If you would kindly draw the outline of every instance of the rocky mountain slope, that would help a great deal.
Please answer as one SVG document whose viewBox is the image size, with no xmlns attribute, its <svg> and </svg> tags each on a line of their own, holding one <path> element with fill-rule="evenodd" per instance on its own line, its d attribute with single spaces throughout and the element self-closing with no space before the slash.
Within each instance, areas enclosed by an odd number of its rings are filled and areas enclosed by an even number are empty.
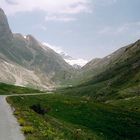
<svg viewBox="0 0 140 140">
<path fill-rule="evenodd" d="M 79 83 L 79 86 L 74 87 L 66 91 L 67 93 L 75 95 L 85 96 L 89 96 L 99 101 L 104 101 L 114 99 L 121 99 L 130 97 L 139 96 L 140 94 L 140 40 L 139 40 L 134 43 L 124 47 L 118 50 L 105 58 L 93 60 L 83 67 L 81 73 L 77 78 Z"/>
<path fill-rule="evenodd" d="M 80 72 L 78 76 L 77 77 L 79 83 L 91 80 L 94 76 L 98 75 L 106 70 L 111 68 L 117 65 L 118 65 L 123 62 L 127 62 L 127 60 L 132 58 L 137 57 L 133 55 L 136 54 L 134 53 L 139 54 L 140 49 L 140 45 L 139 44 L 140 40 L 137 41 L 127 46 L 123 47 L 119 49 L 113 53 L 103 58 L 96 58 L 87 63 L 86 65 L 82 67 Z"/>
<path fill-rule="evenodd" d="M 23 36 L 20 34 L 13 34 L 10 29 L 6 16 L 3 10 L 1 8 L 0 10 L 0 61 L 1 69 L 2 69 L 0 74 L 2 75 L 0 78 L 1 81 L 15 84 L 20 85 L 27 86 L 40 87 L 40 86 L 44 88 L 45 87 L 51 86 L 58 85 L 64 82 L 68 79 L 72 77 L 72 75 L 75 71 L 73 67 L 66 63 L 61 56 L 49 48 L 44 49 L 43 44 L 42 44 L 38 41 L 31 35 Z"/>
<path fill-rule="evenodd" d="M 50 45 L 49 43 L 43 42 L 42 45 L 43 43 L 43 47 L 45 50 L 47 46 L 48 47 L 52 49 L 58 53 L 67 63 L 77 69 L 79 69 L 85 65 L 88 61 L 84 59 L 79 58 L 75 58 L 71 56 L 62 50 L 60 46 L 60 49 L 59 47 Z"/>
</svg>

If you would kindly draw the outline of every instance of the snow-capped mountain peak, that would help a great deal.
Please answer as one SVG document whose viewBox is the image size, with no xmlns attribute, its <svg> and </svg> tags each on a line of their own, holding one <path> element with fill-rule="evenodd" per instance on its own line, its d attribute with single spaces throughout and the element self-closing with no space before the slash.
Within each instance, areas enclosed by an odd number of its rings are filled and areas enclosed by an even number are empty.
<svg viewBox="0 0 140 140">
<path fill-rule="evenodd" d="M 75 68 L 79 68 L 84 66 L 88 61 L 80 58 L 78 59 L 72 57 L 63 51 L 60 47 L 54 46 L 51 45 L 47 43 L 43 43 L 43 45 L 52 49 L 56 52 L 61 55 L 64 60 L 69 64 L 75 67 Z"/>
</svg>

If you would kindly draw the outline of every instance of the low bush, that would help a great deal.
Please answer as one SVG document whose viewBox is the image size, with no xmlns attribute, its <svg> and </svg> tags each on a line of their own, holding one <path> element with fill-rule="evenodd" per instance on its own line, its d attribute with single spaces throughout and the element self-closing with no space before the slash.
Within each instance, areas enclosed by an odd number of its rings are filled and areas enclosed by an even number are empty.
<svg viewBox="0 0 140 140">
<path fill-rule="evenodd" d="M 13 114 L 17 116 L 21 113 L 18 111 L 14 111 L 14 113 Z"/>
<path fill-rule="evenodd" d="M 20 125 L 20 126 L 24 126 L 25 124 L 25 120 L 23 118 L 19 118 L 18 121 Z"/>
<path fill-rule="evenodd" d="M 22 132 L 25 134 L 31 134 L 35 131 L 34 130 L 32 126 L 25 126 L 22 128 Z"/>
<path fill-rule="evenodd" d="M 31 105 L 33 106 L 29 107 L 37 113 L 41 115 L 45 115 L 46 112 L 47 114 L 47 109 L 45 109 L 39 104 L 35 104 L 37 105 Z"/>
</svg>

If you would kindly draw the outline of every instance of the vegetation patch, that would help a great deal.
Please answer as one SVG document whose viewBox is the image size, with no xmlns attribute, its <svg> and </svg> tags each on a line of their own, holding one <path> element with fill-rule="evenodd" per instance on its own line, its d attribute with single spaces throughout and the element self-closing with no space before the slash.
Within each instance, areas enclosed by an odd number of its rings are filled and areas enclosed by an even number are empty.
<svg viewBox="0 0 140 140">
<path fill-rule="evenodd" d="M 29 107 L 37 113 L 41 115 L 45 115 L 49 110 L 50 109 L 44 108 L 39 104 L 34 104 L 36 105 L 31 105 L 33 106 Z"/>
<path fill-rule="evenodd" d="M 60 139 L 71 140 L 128 140 L 140 140 L 140 128 L 139 130 L 140 122 L 140 112 L 134 110 L 130 110 L 127 108 L 121 108 L 120 106 L 101 103 L 97 103 L 93 101 L 88 98 L 81 98 L 63 95 L 58 94 L 52 95 L 28 96 L 23 98 L 19 97 L 9 97 L 8 100 L 20 113 L 17 118 L 23 118 L 26 122 L 26 126 L 32 126 L 34 130 L 33 132 L 28 134 L 26 138 L 30 139 L 35 137 L 35 140 L 40 140 L 55 139 L 62 140 Z M 45 112 L 41 110 L 48 108 L 51 110 Z"/>
<path fill-rule="evenodd" d="M 4 95 L 15 94 L 23 94 L 36 93 L 40 93 L 41 91 L 34 89 L 29 88 L 25 87 L 27 88 L 23 87 L 17 86 L 5 84 L 4 83 L 0 83 L 0 95 Z"/>
<path fill-rule="evenodd" d="M 24 126 L 25 124 L 25 120 L 23 118 L 19 118 L 18 121 L 18 123 L 21 125 L 19 126 Z"/>
<path fill-rule="evenodd" d="M 25 134 L 31 134 L 35 131 L 34 130 L 32 126 L 23 126 L 22 128 L 22 132 Z"/>
</svg>

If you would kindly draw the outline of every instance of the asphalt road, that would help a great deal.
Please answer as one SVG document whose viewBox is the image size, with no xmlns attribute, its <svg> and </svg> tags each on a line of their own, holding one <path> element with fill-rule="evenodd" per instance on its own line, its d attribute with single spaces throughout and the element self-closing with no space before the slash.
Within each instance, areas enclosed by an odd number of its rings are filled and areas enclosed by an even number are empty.
<svg viewBox="0 0 140 140">
<path fill-rule="evenodd" d="M 18 94 L 12 95 L 0 95 L 0 140 L 25 140 L 25 138 L 21 131 L 21 128 L 18 123 L 17 120 L 13 114 L 13 112 L 9 104 L 7 103 L 6 98 L 8 96 L 34 96 L 48 94 L 53 93 L 51 92 L 47 93 L 43 93 L 33 94 L 28 94 L 16 95 Z"/>
<path fill-rule="evenodd" d="M 0 140 L 25 140 L 25 138 L 21 131 L 19 130 L 21 129 L 18 123 L 17 122 L 16 118 L 14 116 L 11 108 L 7 102 L 6 101 L 6 96 L 2 96 L 1 94 L 0 99 Z"/>
</svg>

